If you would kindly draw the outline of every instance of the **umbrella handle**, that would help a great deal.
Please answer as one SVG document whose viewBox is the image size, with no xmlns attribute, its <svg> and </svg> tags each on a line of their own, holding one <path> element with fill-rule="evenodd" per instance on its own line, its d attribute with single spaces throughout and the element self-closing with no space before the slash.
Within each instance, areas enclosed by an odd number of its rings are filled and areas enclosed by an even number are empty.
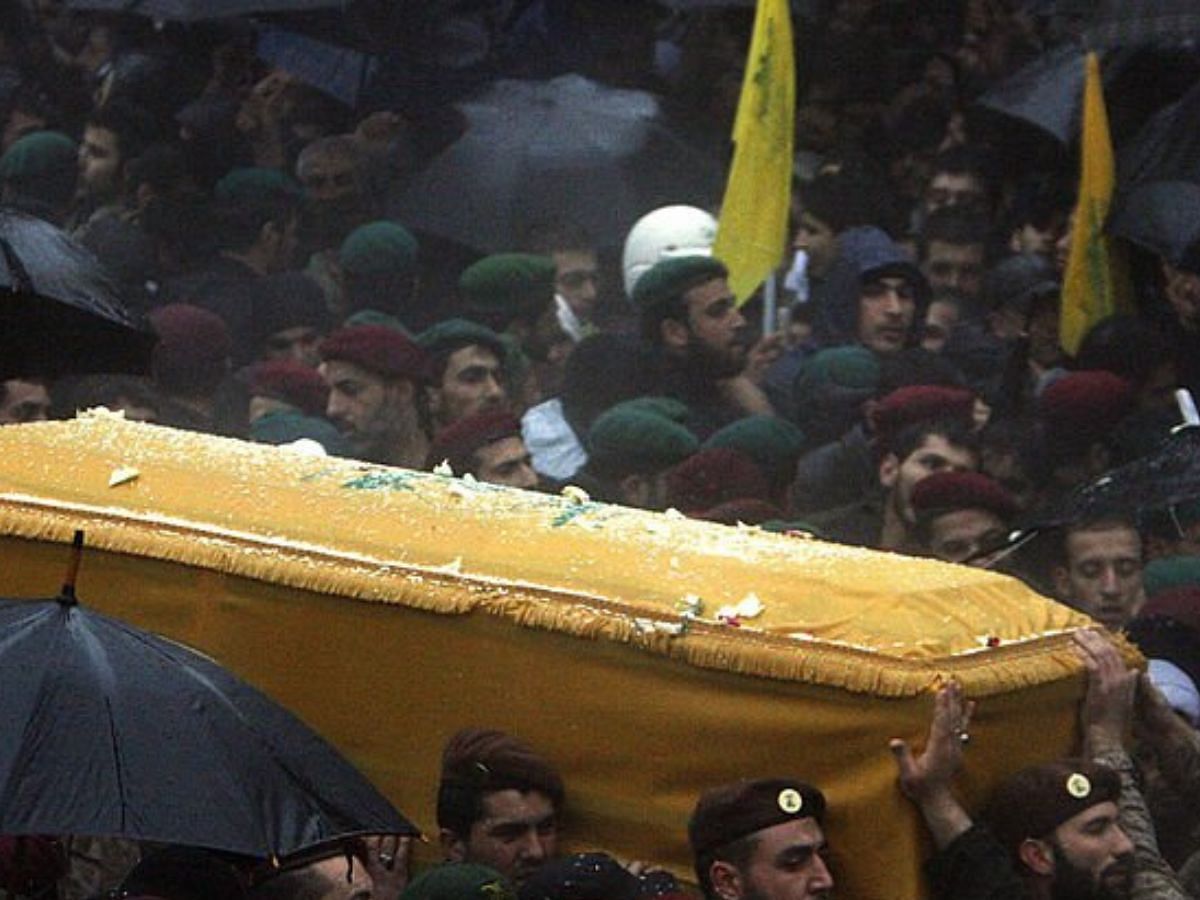
<svg viewBox="0 0 1200 900">
<path fill-rule="evenodd" d="M 84 531 L 78 528 L 74 533 L 71 552 L 69 559 L 65 578 L 62 586 L 60 600 L 73 605 L 76 601 L 76 581 L 81 561 L 84 541 Z"/>
</svg>

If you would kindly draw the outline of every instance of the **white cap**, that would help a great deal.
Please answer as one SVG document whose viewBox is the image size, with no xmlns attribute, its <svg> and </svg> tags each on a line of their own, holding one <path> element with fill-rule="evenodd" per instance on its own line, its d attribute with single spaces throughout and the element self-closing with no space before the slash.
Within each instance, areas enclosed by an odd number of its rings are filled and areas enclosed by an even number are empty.
<svg viewBox="0 0 1200 900">
<path fill-rule="evenodd" d="M 1148 671 L 1150 680 L 1163 695 L 1173 710 L 1180 714 L 1194 727 L 1200 722 L 1200 694 L 1194 681 L 1181 669 L 1169 661 L 1158 659 L 1149 659 Z"/>
<path fill-rule="evenodd" d="M 681 205 L 673 205 L 656 209 L 640 218 L 630 230 L 625 241 L 622 260 L 622 266 L 626 296 L 631 297 L 635 285 L 642 275 L 658 262 L 664 259 L 683 256 L 710 256 L 717 231 L 717 221 L 710 213 L 696 207 Z"/>
</svg>

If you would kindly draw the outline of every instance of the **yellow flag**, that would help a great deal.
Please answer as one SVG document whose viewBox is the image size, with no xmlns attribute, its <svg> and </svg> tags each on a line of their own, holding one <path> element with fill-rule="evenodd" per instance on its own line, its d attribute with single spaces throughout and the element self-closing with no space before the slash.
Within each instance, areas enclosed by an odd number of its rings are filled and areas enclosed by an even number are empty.
<svg viewBox="0 0 1200 900">
<path fill-rule="evenodd" d="M 740 304 L 745 301 L 781 262 L 787 231 L 793 161 L 795 86 L 792 30 L 787 0 L 758 0 L 756 16 L 733 133 L 735 152 L 725 192 L 713 254 L 730 268 L 730 284 Z"/>
<path fill-rule="evenodd" d="M 1075 354 L 1088 330 L 1101 319 L 1128 308 L 1130 292 L 1127 272 L 1117 248 L 1103 230 L 1108 215 L 1115 182 L 1115 165 L 1098 59 L 1095 53 L 1088 53 L 1086 61 L 1086 77 L 1082 120 L 1081 171 L 1078 200 L 1072 217 L 1070 249 L 1063 282 L 1060 328 L 1060 344 L 1070 354 Z"/>
</svg>

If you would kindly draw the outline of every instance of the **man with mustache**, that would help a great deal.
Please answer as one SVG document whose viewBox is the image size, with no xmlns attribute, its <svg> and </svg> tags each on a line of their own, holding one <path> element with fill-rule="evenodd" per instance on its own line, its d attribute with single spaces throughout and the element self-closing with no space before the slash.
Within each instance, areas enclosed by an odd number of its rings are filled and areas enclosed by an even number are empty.
<svg viewBox="0 0 1200 900">
<path fill-rule="evenodd" d="M 677 399 L 690 409 L 690 418 L 684 423 L 702 440 L 729 423 L 748 414 L 774 412 L 748 368 L 748 361 L 758 373 L 761 361 L 750 359 L 748 326 L 728 283 L 728 270 L 722 261 L 709 256 L 668 257 L 656 263 L 638 279 L 631 295 L 639 310 L 642 332 L 652 358 L 655 386 L 650 393 Z"/>
<path fill-rule="evenodd" d="M 1118 651 L 1099 632 L 1085 631 L 1073 635 L 1088 672 L 1088 690 L 1080 712 L 1085 757 L 1058 760 L 1028 767 L 1007 778 L 996 790 L 978 822 L 974 822 L 954 793 L 952 782 L 962 763 L 975 703 L 965 700 L 960 685 L 952 682 L 938 692 L 928 739 L 922 753 L 915 757 L 904 740 L 892 739 L 890 746 L 898 765 L 900 787 L 921 812 L 937 851 L 926 867 L 932 897 L 959 900 L 1028 898 L 1037 900 L 1182 900 L 1188 896 L 1160 854 L 1146 807 L 1136 784 L 1134 766 L 1121 742 L 1130 722 L 1138 674 L 1127 669 Z"/>
<path fill-rule="evenodd" d="M 709 790 L 700 797 L 689 823 L 688 832 L 697 878 L 707 900 L 821 900 L 832 896 L 834 881 L 826 859 L 827 849 L 823 828 L 826 803 L 823 794 L 815 787 L 793 779 L 769 778 L 736 782 Z"/>
</svg>

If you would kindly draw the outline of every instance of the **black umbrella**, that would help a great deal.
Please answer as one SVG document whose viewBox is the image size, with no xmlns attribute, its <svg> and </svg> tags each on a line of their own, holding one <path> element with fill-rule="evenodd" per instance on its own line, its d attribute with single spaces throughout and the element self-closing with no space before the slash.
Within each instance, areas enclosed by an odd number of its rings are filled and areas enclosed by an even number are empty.
<svg viewBox="0 0 1200 900">
<path fill-rule="evenodd" d="M 268 12 L 288 12 L 338 8 L 345 6 L 348 0 L 68 0 L 67 6 L 72 9 L 135 13 L 156 19 L 178 21 L 197 21 Z"/>
<path fill-rule="evenodd" d="M 1200 234 L 1200 182 L 1170 180 L 1166 181 L 1151 181 L 1136 185 L 1116 200 L 1107 227 L 1109 232 L 1129 240 L 1175 263 L 1179 261 L 1185 251 Z"/>
<path fill-rule="evenodd" d="M 282 856 L 341 835 L 356 833 L 417 834 L 417 830 L 341 755 L 289 712 L 195 651 L 77 605 L 69 586 L 58 600 L 0 602 L 0 666 L 4 681 L 0 717 L 0 834 L 84 834 L 193 845 L 260 857 Z"/>
<path fill-rule="evenodd" d="M 1200 498 L 1200 426 L 1182 427 L 1169 437 L 1152 453 L 1112 470 L 1093 482 L 1075 491 L 1045 525 L 1091 520 L 1109 515 L 1132 516 L 1168 508 L 1183 502 Z"/>
<path fill-rule="evenodd" d="M 985 93 L 976 101 L 979 105 L 1032 124 L 1064 144 L 1068 143 L 1077 135 L 1085 73 L 1082 48 L 1072 44 L 1066 44 L 1040 56 Z"/>
<path fill-rule="evenodd" d="M 1200 39 L 1200 10 L 1194 0 L 1100 0 L 1085 26 L 1084 37 L 1090 47 L 1101 48 L 1177 44 Z"/>
<path fill-rule="evenodd" d="M 28 375 L 54 375 L 64 373 L 119 372 L 138 374 L 148 372 L 155 338 L 145 323 L 122 304 L 115 283 L 94 256 L 66 234 L 49 223 L 14 210 L 0 209 L 0 336 L 0 378 Z"/>
<path fill-rule="evenodd" d="M 603 86 L 575 74 L 544 81 L 498 80 L 458 107 L 467 124 L 463 135 L 417 174 L 390 209 L 394 217 L 408 225 L 483 251 L 510 249 L 531 226 L 553 221 L 573 222 L 589 231 L 600 245 L 618 246 L 633 223 L 649 210 L 670 203 L 708 204 L 719 196 L 723 174 L 716 162 L 689 146 L 664 120 L 657 97 L 649 93 Z"/>
</svg>

